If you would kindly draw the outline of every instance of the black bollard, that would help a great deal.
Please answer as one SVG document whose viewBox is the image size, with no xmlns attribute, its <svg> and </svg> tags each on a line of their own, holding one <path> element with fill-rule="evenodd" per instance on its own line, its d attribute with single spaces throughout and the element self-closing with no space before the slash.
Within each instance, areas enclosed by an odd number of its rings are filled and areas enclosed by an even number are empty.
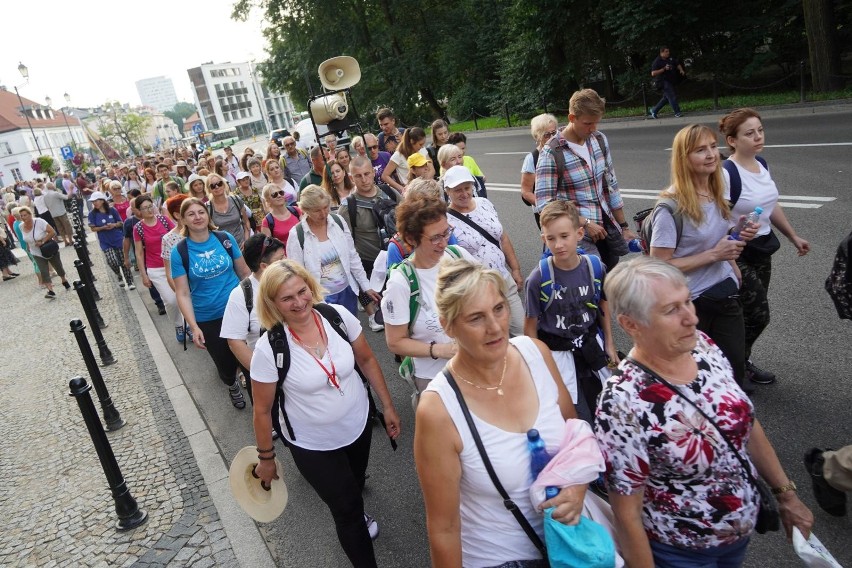
<svg viewBox="0 0 852 568">
<path fill-rule="evenodd" d="M 78 259 L 74 261 L 74 265 L 77 270 L 81 280 L 88 288 L 91 292 L 94 300 L 99 301 L 102 299 L 94 283 L 94 275 L 85 260 Z"/>
<path fill-rule="evenodd" d="M 114 364 L 116 361 L 108 347 L 98 324 L 99 313 L 97 315 L 97 309 L 94 305 L 94 301 L 86 292 L 85 285 L 78 280 L 73 283 L 74 290 L 77 291 L 80 301 L 85 313 L 91 330 L 95 338 L 101 360 L 101 366 L 108 366 Z"/>
<path fill-rule="evenodd" d="M 80 260 L 75 261 L 75 266 L 81 276 L 80 280 L 84 287 L 83 292 L 86 298 L 90 303 L 91 309 L 98 327 L 100 329 L 104 329 L 109 326 L 103 319 L 97 307 L 96 299 L 94 297 L 92 293 L 92 288 L 87 285 L 85 281 L 85 276 L 84 272 L 86 268 L 84 263 Z"/>
<path fill-rule="evenodd" d="M 104 471 L 113 497 L 118 518 L 116 525 L 117 531 L 126 531 L 137 527 L 147 521 L 147 513 L 140 508 L 128 489 L 108 439 L 99 419 L 90 394 L 91 386 L 81 377 L 75 377 L 69 383 L 70 395 L 75 397 Z"/>
<path fill-rule="evenodd" d="M 88 371 L 98 396 L 107 430 L 112 431 L 118 430 L 126 424 L 115 407 L 104 381 L 89 342 L 85 333 L 86 326 L 78 319 L 70 321 L 70 328 L 76 339 Z"/>
</svg>

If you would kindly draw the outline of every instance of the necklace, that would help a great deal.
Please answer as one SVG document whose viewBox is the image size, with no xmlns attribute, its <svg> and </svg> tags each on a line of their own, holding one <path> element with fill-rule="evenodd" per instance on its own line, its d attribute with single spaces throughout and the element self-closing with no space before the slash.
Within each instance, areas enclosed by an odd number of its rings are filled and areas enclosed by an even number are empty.
<svg viewBox="0 0 852 568">
<path fill-rule="evenodd" d="M 498 396 L 503 396 L 504 394 L 502 387 L 505 377 L 507 367 L 508 355 L 504 359 L 504 363 L 500 381 L 496 386 L 484 387 L 466 379 L 459 374 L 458 373 L 455 364 L 453 364 L 453 371 L 455 372 L 455 376 L 464 382 L 478 389 L 488 391 L 497 391 Z"/>
<path fill-rule="evenodd" d="M 341 387 L 340 381 L 336 374 L 336 368 L 330 351 L 326 349 L 331 365 L 330 371 L 320 360 L 322 346 L 327 342 L 323 327 L 320 323 L 319 318 L 315 311 L 313 314 L 314 322 L 320 334 L 320 340 L 317 345 L 312 347 L 304 343 L 295 331 L 290 327 L 290 332 L 296 342 L 311 356 L 327 377 L 327 384 L 331 387 L 337 390 L 342 397 L 344 393 Z"/>
</svg>

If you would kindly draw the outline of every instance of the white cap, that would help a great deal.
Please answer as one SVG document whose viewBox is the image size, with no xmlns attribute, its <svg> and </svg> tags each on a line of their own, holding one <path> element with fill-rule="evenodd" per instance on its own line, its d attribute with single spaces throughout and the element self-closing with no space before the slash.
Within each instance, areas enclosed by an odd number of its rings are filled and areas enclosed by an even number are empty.
<svg viewBox="0 0 852 568">
<path fill-rule="evenodd" d="M 443 179 L 445 188 L 454 188 L 463 183 L 468 182 L 475 183 L 474 177 L 466 166 L 458 165 L 448 169 L 445 174 Z"/>
<path fill-rule="evenodd" d="M 89 199 L 90 202 L 93 202 L 99 199 L 106 200 L 104 201 L 108 200 L 108 198 L 105 193 L 104 193 L 100 191 L 94 191 L 91 195 Z"/>
</svg>

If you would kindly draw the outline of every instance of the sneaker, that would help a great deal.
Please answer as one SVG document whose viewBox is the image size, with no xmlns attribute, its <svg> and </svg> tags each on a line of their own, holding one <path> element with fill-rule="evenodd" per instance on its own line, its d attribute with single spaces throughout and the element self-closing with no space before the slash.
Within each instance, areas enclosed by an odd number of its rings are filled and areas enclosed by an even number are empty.
<svg viewBox="0 0 852 568">
<path fill-rule="evenodd" d="M 368 323 L 371 330 L 375 332 L 379 332 L 385 329 L 383 325 L 375 321 L 375 314 L 368 316 Z"/>
<path fill-rule="evenodd" d="M 652 109 L 651 111 L 650 109 L 649 116 L 653 119 L 657 119 L 658 117 L 657 112 Z"/>
<path fill-rule="evenodd" d="M 830 486 L 823 476 L 823 469 L 824 463 L 823 450 L 816 448 L 812 448 L 804 455 L 804 464 L 807 471 L 811 478 L 813 492 L 819 506 L 830 515 L 840 517 L 846 515 L 846 504 L 847 498 L 845 493 L 835 488 Z"/>
<path fill-rule="evenodd" d="M 48 299 L 55 299 L 56 297 L 56 295 L 54 291 L 53 290 L 49 290 L 45 295 L 44 297 Z"/>
<path fill-rule="evenodd" d="M 167 312 L 165 307 L 163 304 L 159 304 L 158 306 L 157 304 L 158 314 L 159 315 L 166 315 Z"/>
<path fill-rule="evenodd" d="M 193 341 L 194 339 L 193 334 L 191 330 L 191 328 L 186 328 L 186 334 L 189 341 Z"/>
<path fill-rule="evenodd" d="M 678 118 L 682 117 L 684 115 L 681 113 L 675 113 L 675 117 Z"/>
<path fill-rule="evenodd" d="M 132 281 L 128 286 L 128 290 L 135 290 L 136 288 L 135 284 Z"/>
<path fill-rule="evenodd" d="M 121 289 L 125 288 L 125 282 L 123 280 L 118 283 L 118 284 Z"/>
<path fill-rule="evenodd" d="M 67 291 L 71 289 L 71 286 L 69 282 L 65 281 L 61 283 Z"/>
<path fill-rule="evenodd" d="M 776 380 L 774 373 L 761 369 L 748 360 L 746 363 L 746 377 L 751 381 L 755 383 L 764 385 L 773 384 Z"/>
<path fill-rule="evenodd" d="M 364 517 L 368 532 L 371 539 L 374 540 L 378 537 L 379 532 L 379 528 L 377 523 L 374 518 L 364 512 Z"/>
<path fill-rule="evenodd" d="M 244 396 L 240 389 L 239 383 L 235 381 L 234 384 L 229 387 L 229 393 L 231 401 L 234 407 L 238 409 L 244 409 L 246 405 Z"/>
<path fill-rule="evenodd" d="M 176 339 L 178 343 L 183 344 L 186 338 L 186 335 L 185 330 L 183 326 L 176 326 L 175 331 L 176 335 Z"/>
</svg>

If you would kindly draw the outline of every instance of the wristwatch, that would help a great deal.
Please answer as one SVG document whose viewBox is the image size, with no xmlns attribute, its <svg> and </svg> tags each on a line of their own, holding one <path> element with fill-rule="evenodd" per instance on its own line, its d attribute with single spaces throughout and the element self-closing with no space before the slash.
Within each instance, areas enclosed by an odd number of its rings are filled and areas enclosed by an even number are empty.
<svg viewBox="0 0 852 568">
<path fill-rule="evenodd" d="M 775 487 L 771 489 L 772 495 L 779 495 L 789 491 L 797 491 L 797 487 L 795 483 L 791 480 L 787 484 L 779 487 Z"/>
<path fill-rule="evenodd" d="M 625 229 L 629 228 L 629 223 L 625 222 L 621 222 L 623 223 L 619 223 L 619 226 L 623 229 Z"/>
</svg>

